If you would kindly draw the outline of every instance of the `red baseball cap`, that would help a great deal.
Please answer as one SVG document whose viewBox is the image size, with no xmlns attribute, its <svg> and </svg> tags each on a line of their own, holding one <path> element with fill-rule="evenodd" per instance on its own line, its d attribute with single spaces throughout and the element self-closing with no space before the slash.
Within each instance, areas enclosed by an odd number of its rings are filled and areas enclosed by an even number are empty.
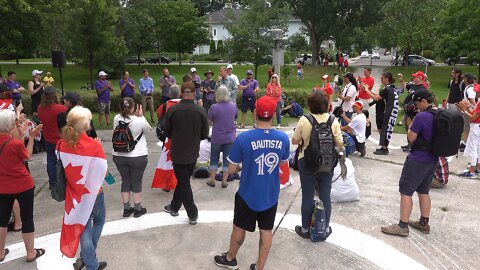
<svg viewBox="0 0 480 270">
<path fill-rule="evenodd" d="M 362 109 L 363 108 L 363 104 L 361 102 L 357 101 L 352 105 L 359 107 L 357 108 Z"/>
<path fill-rule="evenodd" d="M 256 114 L 261 117 L 267 118 L 268 117 L 272 117 L 276 110 L 277 102 L 273 97 L 267 96 L 261 96 L 256 102 Z"/>
<path fill-rule="evenodd" d="M 423 80 L 425 80 L 425 75 L 422 71 L 418 71 L 410 76 L 414 77 L 418 77 L 422 79 Z"/>
</svg>

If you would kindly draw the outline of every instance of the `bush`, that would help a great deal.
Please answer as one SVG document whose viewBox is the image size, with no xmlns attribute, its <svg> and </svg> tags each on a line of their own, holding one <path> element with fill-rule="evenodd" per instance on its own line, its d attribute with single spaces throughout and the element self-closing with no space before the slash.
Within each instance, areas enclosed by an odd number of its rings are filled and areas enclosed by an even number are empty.
<svg viewBox="0 0 480 270">
<path fill-rule="evenodd" d="M 212 38 L 210 41 L 210 46 L 209 51 L 210 55 L 214 55 L 216 53 L 215 42 Z"/>
<path fill-rule="evenodd" d="M 200 55 L 195 55 L 195 61 L 202 61 L 217 62 L 217 61 L 222 59 L 220 55 L 216 54 L 198 54 Z"/>
<path fill-rule="evenodd" d="M 423 52 L 422 56 L 429 59 L 433 59 L 434 57 L 433 51 L 431 50 L 423 50 Z"/>
</svg>

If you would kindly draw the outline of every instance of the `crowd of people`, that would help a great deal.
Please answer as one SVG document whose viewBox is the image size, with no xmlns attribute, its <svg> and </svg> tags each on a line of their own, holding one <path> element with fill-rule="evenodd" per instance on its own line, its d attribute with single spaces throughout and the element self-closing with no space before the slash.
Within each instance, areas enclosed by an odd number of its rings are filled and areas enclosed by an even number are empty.
<svg viewBox="0 0 480 270">
<path fill-rule="evenodd" d="M 399 109 L 398 95 L 406 89 L 409 93 L 405 102 L 405 117 L 403 121 L 408 131 L 408 146 L 403 148 L 409 152 L 400 178 L 401 212 L 399 223 L 380 228 L 384 233 L 405 236 L 409 234 L 408 225 L 429 234 L 430 198 L 428 194 L 432 184 L 445 185 L 444 157 L 439 157 L 426 150 L 414 147 L 414 142 L 420 138 L 429 141 L 433 135 L 433 116 L 427 110 L 436 109 L 434 95 L 428 90 L 429 84 L 425 74 L 420 71 L 412 74 L 412 82 L 406 83 L 400 75 L 400 86 L 395 88 L 393 75 L 385 71 L 381 77 L 383 88 L 377 93 L 373 91 L 375 81 L 369 68 L 365 68 L 362 77 L 347 72 L 341 77 L 335 73 L 333 83 L 328 75 L 321 76 L 322 84 L 306 96 L 310 116 L 302 118 L 303 110 L 292 98 L 284 105 L 282 89 L 278 74 L 272 73 L 264 96 L 257 98 L 259 84 L 253 77 L 253 72 L 249 69 L 241 81 L 233 72 L 233 66 L 219 67 L 219 75 L 215 80 L 213 71 L 205 70 L 203 82 L 193 67 L 180 85 L 165 67 L 159 82 L 162 93 L 162 105 L 155 111 L 153 99 L 154 82 L 146 68 L 137 86 L 125 70 L 119 84 L 121 93 L 120 112 L 113 119 L 114 134 L 127 134 L 118 141 L 113 140 L 113 161 L 121 177 L 121 198 L 123 205 L 123 217 L 140 217 L 148 212 L 142 201 L 142 189 L 144 173 L 148 163 L 148 145 L 146 136 L 153 129 L 145 117 L 146 110 L 150 111 L 150 119 L 165 136 L 152 187 L 174 192 L 171 202 L 164 206 L 164 211 L 175 217 L 183 204 L 190 224 L 195 226 L 199 217 L 190 182 L 198 161 L 208 159 L 210 176 L 207 185 L 214 188 L 219 167 L 222 173 L 221 186 L 227 189 L 229 176 L 241 172 L 240 186 L 235 196 L 233 227 L 228 251 L 213 258 L 217 265 L 231 269 L 238 269 L 236 256 L 245 238 L 246 231 L 253 232 L 258 224 L 260 235 L 258 258 L 249 269 L 264 269 L 272 241 L 272 233 L 280 191 L 280 166 L 288 162 L 290 155 L 290 140 L 284 132 L 272 127 L 275 117 L 279 128 L 284 114 L 300 117 L 295 129 L 291 143 L 298 146 L 296 156 L 302 190 L 301 223 L 294 229 L 301 238 L 309 238 L 316 190 L 325 210 L 326 239 L 333 232 L 330 223 L 332 209 L 331 200 L 333 169 L 320 173 L 308 162 L 309 146 L 316 128 L 314 123 L 327 123 L 337 152 L 340 156 L 344 154 L 344 135 L 351 137 L 361 157 L 367 155 L 365 143 L 372 130 L 367 108 L 375 105 L 375 121 L 380 137 L 379 148 L 372 154 L 389 155 L 388 148 Z M 15 79 L 15 72 L 9 72 L 9 80 L 0 86 L 0 153 L 2 160 L 0 167 L 5 173 L 0 178 L 0 263 L 10 251 L 5 248 L 7 229 L 12 212 L 14 216 L 13 230 L 22 232 L 29 263 L 46 253 L 44 249 L 34 249 L 34 184 L 28 169 L 28 161 L 33 152 L 35 140 L 42 141 L 47 155 L 47 171 L 50 190 L 54 189 L 62 179 L 57 179 L 59 159 L 64 167 L 66 184 L 65 215 L 62 239 L 70 237 L 67 222 L 76 222 L 81 225 L 81 232 L 76 234 L 77 245 L 71 243 L 61 249 L 66 256 L 75 257 L 79 242 L 81 248 L 80 257 L 74 264 L 75 269 L 106 269 L 107 263 L 98 260 L 95 252 L 105 221 L 105 207 L 102 183 L 108 174 L 105 153 L 93 125 L 91 111 L 82 106 L 80 95 L 72 91 L 59 99 L 50 73 L 42 79 L 42 71 L 34 70 L 28 88 L 32 97 L 32 112 L 39 120 L 38 124 L 32 124 L 26 118 L 21 101 L 21 92 L 25 90 Z M 471 178 L 480 171 L 480 134 L 478 130 L 480 107 L 476 102 L 480 90 L 473 76 L 453 69 L 447 109 L 463 111 L 470 130 L 465 129 L 464 145 L 471 166 L 462 176 Z M 110 125 L 110 95 L 112 84 L 101 70 L 95 86 L 98 97 L 99 123 Z M 81 184 L 72 163 L 65 163 L 73 155 L 79 156 L 75 164 L 82 164 L 98 174 Z M 421 216 L 418 221 L 409 221 L 414 191 L 419 195 Z M 81 203 L 82 214 L 71 210 L 72 200 L 86 194 L 78 185 L 90 191 L 87 199 Z M 237 135 L 237 127 L 244 128 L 247 110 L 252 111 L 254 128 Z M 210 146 L 208 158 L 202 156 L 202 142 L 208 140 Z M 239 98 L 242 115 L 241 124 L 237 125 L 237 94 Z M 333 109 L 334 94 L 338 105 Z M 136 100 L 137 87 L 141 98 Z M 128 148 L 118 147 L 123 142 Z"/>
</svg>

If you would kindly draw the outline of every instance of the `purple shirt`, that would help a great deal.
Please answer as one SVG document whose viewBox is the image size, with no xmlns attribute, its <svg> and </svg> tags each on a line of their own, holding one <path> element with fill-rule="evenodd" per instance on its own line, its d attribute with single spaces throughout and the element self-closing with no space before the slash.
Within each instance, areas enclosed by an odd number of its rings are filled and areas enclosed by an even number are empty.
<svg viewBox="0 0 480 270">
<path fill-rule="evenodd" d="M 204 79 L 206 80 L 202 81 L 202 85 L 205 90 L 207 90 L 208 87 L 212 88 L 210 90 L 214 92 L 205 92 L 205 98 L 208 100 L 215 100 L 215 90 L 216 82 L 213 80 Z"/>
<path fill-rule="evenodd" d="M 198 75 L 194 75 L 192 78 L 192 82 L 194 82 L 195 86 L 199 86 L 195 88 L 195 91 L 198 96 L 200 94 L 200 90 L 201 82 L 202 82 L 200 77 Z"/>
<path fill-rule="evenodd" d="M 424 140 L 431 141 L 433 137 L 433 123 L 434 115 L 429 112 L 421 112 L 416 115 L 410 128 L 413 132 L 417 133 L 419 139 L 421 136 Z M 417 150 L 412 152 L 408 155 L 408 158 L 418 162 L 429 163 L 433 163 L 438 162 L 438 157 L 431 153 L 426 151 Z"/>
<path fill-rule="evenodd" d="M 7 88 L 11 91 L 12 91 L 21 87 L 20 83 L 19 83 L 16 81 L 7 80 L 5 84 L 6 84 Z M 21 100 L 21 93 L 13 93 L 13 99 L 14 101 L 18 101 Z"/>
<path fill-rule="evenodd" d="M 240 85 L 245 86 L 249 85 L 250 82 L 250 86 L 244 89 L 243 92 L 242 96 L 245 97 L 253 97 L 255 96 L 255 92 L 254 91 L 258 86 L 258 81 L 254 79 L 246 80 L 248 79 L 243 79 L 240 83 Z"/>
<path fill-rule="evenodd" d="M 234 103 L 230 102 L 220 102 L 220 103 L 213 104 L 208 112 L 208 119 L 213 122 L 211 143 L 219 145 L 231 143 L 235 140 L 236 136 L 235 120 L 238 113 L 237 108 Z"/>
<path fill-rule="evenodd" d="M 122 99 L 124 97 L 134 97 L 134 95 L 135 93 L 133 88 L 132 88 L 128 83 L 122 91 L 121 94 Z M 120 90 L 121 88 L 125 82 L 124 78 L 119 81 Z M 135 83 L 133 79 L 129 78 L 128 79 L 129 83 L 135 85 Z"/>
<path fill-rule="evenodd" d="M 108 80 L 103 81 L 101 80 L 97 80 L 95 84 L 95 88 L 97 91 L 98 98 L 98 102 L 106 103 L 110 102 L 110 91 L 111 87 L 107 87 L 103 92 L 99 94 L 98 91 L 100 90 L 108 84 Z"/>
</svg>

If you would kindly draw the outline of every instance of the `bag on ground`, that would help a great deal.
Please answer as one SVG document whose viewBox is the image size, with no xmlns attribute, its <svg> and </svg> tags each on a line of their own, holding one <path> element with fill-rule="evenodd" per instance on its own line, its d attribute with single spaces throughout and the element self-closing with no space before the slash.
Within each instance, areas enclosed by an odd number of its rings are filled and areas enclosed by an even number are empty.
<svg viewBox="0 0 480 270">
<path fill-rule="evenodd" d="M 327 228 L 325 222 L 325 212 L 324 207 L 322 201 L 318 200 L 315 200 L 310 231 L 310 240 L 314 242 L 323 241 L 325 241 L 327 237 Z"/>
</svg>

